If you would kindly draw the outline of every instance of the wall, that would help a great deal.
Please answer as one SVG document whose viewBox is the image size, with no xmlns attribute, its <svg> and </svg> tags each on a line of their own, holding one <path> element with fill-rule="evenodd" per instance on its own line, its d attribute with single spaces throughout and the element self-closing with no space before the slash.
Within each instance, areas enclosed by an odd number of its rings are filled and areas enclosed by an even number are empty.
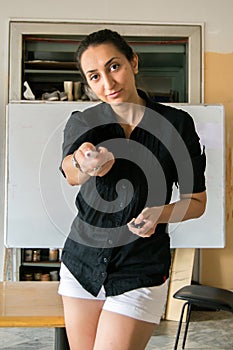
<svg viewBox="0 0 233 350">
<path fill-rule="evenodd" d="M 226 248 L 222 249 L 203 250 L 202 255 L 202 282 L 208 284 L 233 289 L 233 276 L 232 272 L 233 256 L 233 237 L 232 233 L 233 223 L 233 200 L 232 196 L 233 190 L 233 178 L 232 169 L 233 161 L 232 157 L 233 137 L 233 82 L 233 52 L 229 53 L 205 52 L 205 103 L 223 103 L 225 107 L 226 117 L 226 169 L 227 167 L 226 177 Z"/>
<path fill-rule="evenodd" d="M 58 2 L 54 0 L 47 1 L 43 0 L 38 1 L 26 0 L 9 0 L 1 7 L 0 16 L 0 74 L 2 82 L 2 87 L 0 91 L 0 193 L 4 193 L 4 157 L 5 131 L 5 106 L 7 102 L 8 78 L 8 23 L 11 18 L 31 19 L 80 20 L 106 21 L 118 21 L 176 23 L 205 23 L 204 37 L 205 41 L 205 68 L 204 72 L 205 84 L 205 102 L 210 104 L 217 103 L 223 103 L 226 108 L 227 152 L 227 198 L 226 202 L 227 214 L 226 220 L 227 234 L 227 244 L 225 249 L 203 250 L 202 255 L 202 282 L 233 289 L 233 275 L 230 271 L 233 261 L 233 237 L 231 233 L 233 226 L 232 192 L 233 192 L 231 172 L 232 166 L 232 123 L 231 118 L 233 110 L 233 79 L 231 79 L 233 70 L 233 52 L 232 41 L 233 23 L 232 19 L 233 5 L 233 0 L 224 0 L 220 2 L 216 0 L 198 0 L 194 2 L 190 0 L 182 0 L 161 2 L 157 0 L 146 0 L 142 2 L 130 0 L 119 0 L 114 3 L 104 0 L 84 2 L 79 0 L 70 0 L 66 2 Z M 0 196 L 0 247 L 3 248 L 3 213 L 4 197 Z M 3 249 L 0 249 L 0 266 L 3 266 Z M 0 279 L 2 279 L 2 271 L 0 271 Z"/>
</svg>

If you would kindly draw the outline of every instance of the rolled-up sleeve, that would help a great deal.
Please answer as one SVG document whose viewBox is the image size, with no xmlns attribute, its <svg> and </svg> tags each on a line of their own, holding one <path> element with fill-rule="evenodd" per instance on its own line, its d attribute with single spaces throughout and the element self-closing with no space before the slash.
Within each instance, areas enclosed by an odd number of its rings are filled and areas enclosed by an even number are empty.
<svg viewBox="0 0 233 350">
<path fill-rule="evenodd" d="M 184 146 L 186 149 L 186 156 L 184 156 L 180 164 L 180 168 L 178 170 L 178 181 L 180 193 L 184 194 L 193 193 L 197 193 L 202 192 L 206 190 L 206 181 L 205 177 L 206 161 L 206 157 L 205 146 L 201 147 L 200 140 L 199 136 L 196 131 L 194 122 L 191 116 L 187 113 L 183 112 L 183 119 L 180 125 L 180 134 L 184 142 Z"/>
<path fill-rule="evenodd" d="M 182 169 L 181 170 L 182 174 L 179 178 L 178 180 L 180 191 L 180 193 L 184 194 L 193 193 L 197 193 L 205 191 L 206 189 L 205 177 L 206 159 L 205 149 L 203 147 L 203 150 L 201 154 L 190 158 L 191 160 L 191 164 L 192 168 L 191 170 L 192 174 L 191 175 L 193 176 L 190 176 L 190 166 L 185 163 L 182 164 Z"/>
</svg>

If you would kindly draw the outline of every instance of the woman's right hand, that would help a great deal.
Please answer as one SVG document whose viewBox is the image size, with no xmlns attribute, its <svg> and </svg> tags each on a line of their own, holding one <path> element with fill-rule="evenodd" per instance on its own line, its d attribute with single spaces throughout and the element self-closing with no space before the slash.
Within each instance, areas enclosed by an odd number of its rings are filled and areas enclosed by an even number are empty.
<svg viewBox="0 0 233 350">
<path fill-rule="evenodd" d="M 99 176 L 101 177 L 108 173 L 112 167 L 115 161 L 114 157 L 112 153 L 108 151 L 108 149 L 104 147 L 99 147 L 97 151 L 95 147 L 92 143 L 86 142 L 85 141 L 75 152 L 75 158 L 83 172 L 91 176 Z M 86 157 L 86 152 L 89 151 L 96 151 L 98 152 L 96 156 L 94 157 Z"/>
</svg>

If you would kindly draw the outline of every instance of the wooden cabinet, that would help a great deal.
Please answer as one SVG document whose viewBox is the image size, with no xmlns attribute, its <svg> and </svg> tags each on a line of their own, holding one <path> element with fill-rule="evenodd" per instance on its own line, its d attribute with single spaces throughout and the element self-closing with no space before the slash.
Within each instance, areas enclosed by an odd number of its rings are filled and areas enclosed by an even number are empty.
<svg viewBox="0 0 233 350">
<path fill-rule="evenodd" d="M 179 102 L 200 103 L 202 99 L 202 27 L 198 25 L 183 25 L 147 23 L 112 23 L 74 22 L 53 22 L 21 21 L 11 20 L 10 25 L 10 52 L 9 101 L 23 100 L 23 85 L 26 80 L 38 100 L 44 91 L 51 91 L 55 89 L 62 90 L 64 81 L 80 81 L 80 76 L 75 64 L 75 53 L 79 43 L 87 34 L 105 28 L 116 30 L 127 40 L 139 57 L 139 74 L 137 78 L 138 86 L 150 92 L 154 99 L 164 102 Z"/>
<path fill-rule="evenodd" d="M 21 263 L 19 269 L 19 281 L 55 281 L 59 280 L 60 261 L 60 257 L 61 249 L 53 249 L 23 248 L 21 251 Z"/>
</svg>

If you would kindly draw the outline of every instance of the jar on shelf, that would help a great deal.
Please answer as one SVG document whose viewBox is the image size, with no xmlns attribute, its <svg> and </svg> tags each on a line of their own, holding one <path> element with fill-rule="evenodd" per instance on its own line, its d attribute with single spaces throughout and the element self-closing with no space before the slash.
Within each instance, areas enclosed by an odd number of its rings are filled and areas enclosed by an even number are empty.
<svg viewBox="0 0 233 350">
<path fill-rule="evenodd" d="M 53 281 L 58 281 L 59 278 L 58 271 L 54 270 L 56 271 L 50 271 L 50 280 Z"/>
<path fill-rule="evenodd" d="M 32 281 L 33 279 L 33 274 L 31 273 L 25 273 L 23 276 L 24 281 Z"/>
<path fill-rule="evenodd" d="M 47 273 L 42 273 L 41 276 L 41 281 L 50 281 L 50 275 Z"/>
<path fill-rule="evenodd" d="M 32 261 L 33 253 L 32 249 L 25 249 L 24 252 L 24 261 L 26 262 L 30 262 Z"/>
<path fill-rule="evenodd" d="M 41 279 L 41 272 L 35 272 L 34 275 L 34 280 L 36 281 L 40 281 Z"/>
<path fill-rule="evenodd" d="M 49 261 L 54 262 L 58 261 L 58 249 L 50 248 L 49 253 Z"/>
<path fill-rule="evenodd" d="M 40 261 L 40 250 L 38 249 L 34 250 L 33 251 L 33 262 L 37 262 Z"/>
</svg>

